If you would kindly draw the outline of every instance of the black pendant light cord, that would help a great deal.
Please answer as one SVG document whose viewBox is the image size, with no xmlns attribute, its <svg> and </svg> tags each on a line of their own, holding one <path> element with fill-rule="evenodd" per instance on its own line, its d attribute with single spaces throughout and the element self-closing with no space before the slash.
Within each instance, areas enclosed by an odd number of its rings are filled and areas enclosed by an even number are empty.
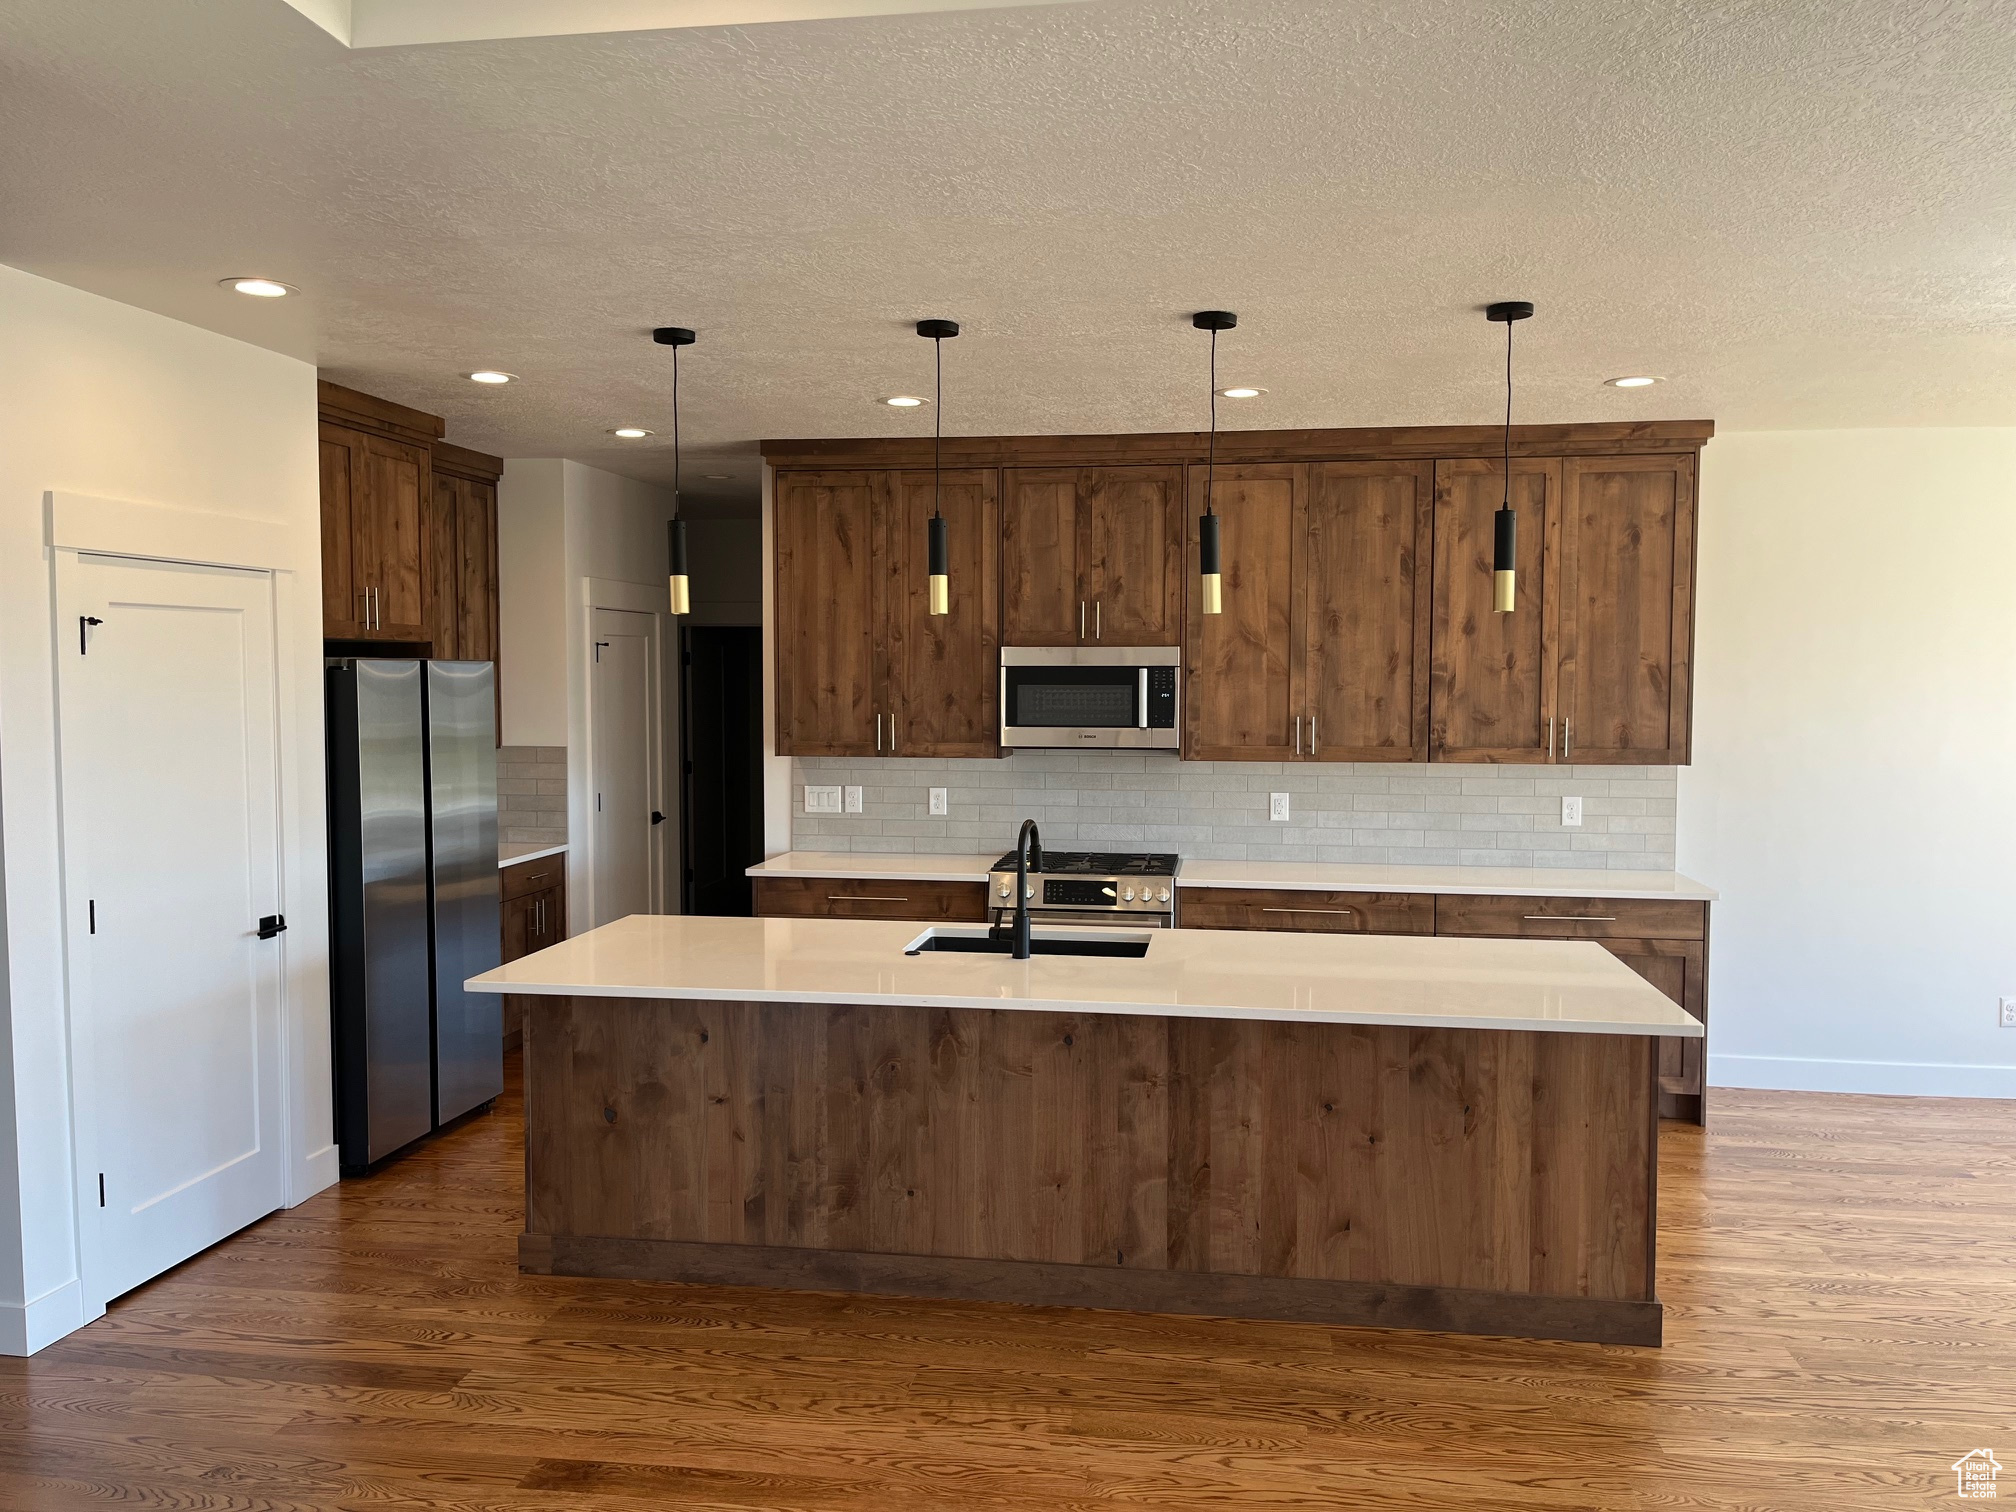
<svg viewBox="0 0 2016 1512">
<path fill-rule="evenodd" d="M 934 495 L 934 520 L 942 517 L 942 336 L 934 336 Z"/>
<path fill-rule="evenodd" d="M 1507 320 L 1505 324 L 1507 335 L 1506 362 L 1506 389 L 1504 443 L 1504 507 L 1509 508 L 1510 474 L 1510 459 L 1513 393 L 1513 364 L 1512 345 L 1514 321 Z"/>
<path fill-rule="evenodd" d="M 680 436 L 678 358 L 679 346 L 675 344 L 672 348 L 672 419 L 674 454 L 674 518 L 680 515 L 681 464 L 681 447 Z"/>
<path fill-rule="evenodd" d="M 1213 513 L 1213 504 L 1215 477 L 1215 446 L 1217 419 L 1218 387 L 1216 381 L 1216 353 L 1218 332 L 1215 328 L 1210 331 L 1211 342 L 1210 363 L 1210 428 L 1207 457 L 1206 515 Z"/>
</svg>

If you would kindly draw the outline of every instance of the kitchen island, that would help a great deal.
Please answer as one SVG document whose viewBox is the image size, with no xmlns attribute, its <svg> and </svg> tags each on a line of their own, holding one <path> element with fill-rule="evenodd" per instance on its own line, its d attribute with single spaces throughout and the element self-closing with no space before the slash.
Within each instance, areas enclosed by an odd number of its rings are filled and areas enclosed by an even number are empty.
<svg viewBox="0 0 2016 1512">
<path fill-rule="evenodd" d="M 526 1048 L 527 1214 L 520 1266 L 536 1272 L 983 1299 L 1655 1344 L 1656 1036 L 1699 1035 L 1698 1021 L 1589 942 L 1148 931 L 1140 958 L 1046 954 L 1027 961 L 931 948 L 933 927 L 900 920 L 630 917 L 471 979 L 470 988 L 532 999 Z"/>
</svg>

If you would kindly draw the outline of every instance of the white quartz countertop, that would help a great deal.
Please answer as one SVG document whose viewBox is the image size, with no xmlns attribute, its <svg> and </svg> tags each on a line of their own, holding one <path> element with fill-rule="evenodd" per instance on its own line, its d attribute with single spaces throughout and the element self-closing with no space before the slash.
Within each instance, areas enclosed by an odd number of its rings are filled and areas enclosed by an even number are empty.
<svg viewBox="0 0 2016 1512">
<path fill-rule="evenodd" d="M 554 845 L 544 845 L 506 842 L 499 845 L 499 870 L 519 863 L 537 860 L 566 853 L 568 847 L 565 843 Z"/>
<path fill-rule="evenodd" d="M 1716 890 L 1675 872 L 1639 872 L 1518 867 L 1378 866 L 1291 862 L 1183 861 L 1177 878 L 1179 886 L 1523 896 L 1714 901 Z M 1000 851 L 979 855 L 862 854 L 791 851 L 749 868 L 747 875 L 855 880 L 905 879 L 984 882 Z"/>
<path fill-rule="evenodd" d="M 903 953 L 934 926 L 915 922 L 825 918 L 736 918 L 633 915 L 469 979 L 470 990 L 489 993 L 947 1007 L 1700 1037 L 1700 1023 L 1596 944 L 1588 942 L 1287 933 L 1153 930 L 1143 959 L 1043 956 L 1019 963 L 999 954 Z"/>
</svg>

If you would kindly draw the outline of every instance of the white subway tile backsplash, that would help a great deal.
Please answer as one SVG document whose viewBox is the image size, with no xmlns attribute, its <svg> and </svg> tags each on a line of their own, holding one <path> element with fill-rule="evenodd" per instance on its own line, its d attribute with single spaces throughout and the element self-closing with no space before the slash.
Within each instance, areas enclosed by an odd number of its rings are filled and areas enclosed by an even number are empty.
<svg viewBox="0 0 2016 1512">
<path fill-rule="evenodd" d="M 862 815 L 793 816 L 794 847 L 828 851 L 956 853 L 1006 851 L 1023 817 L 1038 820 L 1046 844 L 1079 848 L 1176 850 L 1193 859 L 1297 860 L 1339 863 L 1560 867 L 1669 870 L 1674 866 L 1677 770 L 1657 767 L 1489 768 L 1462 766 L 1179 762 L 1162 756 L 1025 751 L 1000 760 L 802 758 L 795 761 L 792 782 L 863 787 Z M 1558 825 L 1561 796 L 1584 797 L 1584 825 L 1572 831 Z M 1268 821 L 1268 793 L 1291 793 L 1291 820 Z M 928 790 L 948 788 L 949 815 L 929 815 Z"/>
</svg>

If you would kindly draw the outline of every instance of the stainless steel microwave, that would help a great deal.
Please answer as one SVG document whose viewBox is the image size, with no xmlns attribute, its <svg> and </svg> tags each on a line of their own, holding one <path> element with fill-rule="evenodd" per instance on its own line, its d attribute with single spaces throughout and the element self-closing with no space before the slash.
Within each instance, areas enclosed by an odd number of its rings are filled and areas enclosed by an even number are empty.
<svg viewBox="0 0 2016 1512">
<path fill-rule="evenodd" d="M 1180 744 L 1180 649 L 1175 647 L 1127 648 L 1101 647 L 1004 647 L 1001 652 L 1001 744 L 1009 748 L 1177 750 Z"/>
</svg>

